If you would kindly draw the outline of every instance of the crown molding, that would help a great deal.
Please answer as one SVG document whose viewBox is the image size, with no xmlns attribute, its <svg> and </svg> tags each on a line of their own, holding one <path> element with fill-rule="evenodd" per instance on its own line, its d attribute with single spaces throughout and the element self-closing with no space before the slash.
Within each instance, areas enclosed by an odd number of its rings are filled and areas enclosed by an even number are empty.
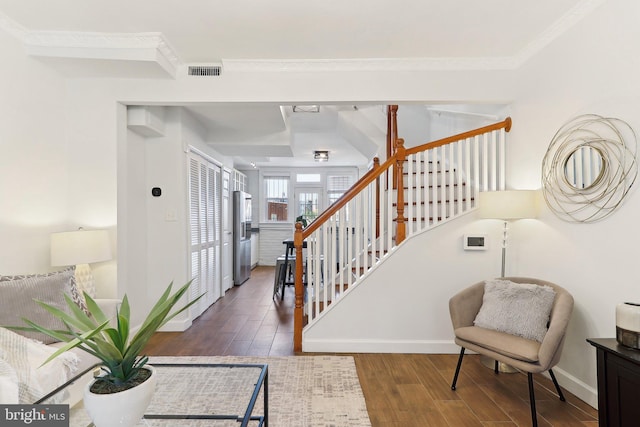
<svg viewBox="0 0 640 427">
<path fill-rule="evenodd" d="M 344 59 L 264 60 L 222 60 L 226 72 L 234 71 L 241 72 L 331 72 L 354 71 L 416 71 L 449 70 L 490 70 L 511 69 L 515 68 L 515 61 L 509 57 L 485 57 L 481 58 L 378 58 Z"/>
<path fill-rule="evenodd" d="M 174 79 L 182 62 L 174 49 L 162 33 L 157 32 L 141 33 L 108 33 L 57 31 L 32 31 L 26 28 L 4 14 L 0 11 L 0 29 L 23 42 L 27 54 L 34 56 L 68 58 L 76 58 L 154 62 Z"/>
<path fill-rule="evenodd" d="M 371 71 L 441 71 L 508 70 L 517 69 L 557 38 L 607 0 L 582 0 L 553 23 L 534 39 L 513 56 L 501 57 L 481 57 L 397 58 L 325 59 L 265 59 L 261 60 L 221 59 L 226 72 L 328 72 Z M 48 31 L 31 31 L 0 12 L 0 28 L 23 42 L 29 55 L 48 57 L 97 59 L 154 62 L 172 78 L 176 78 L 177 71 L 185 66 L 174 49 L 162 33 L 107 33 Z"/>
<path fill-rule="evenodd" d="M 19 39 L 23 39 L 25 35 L 28 31 L 25 27 L 17 23 L 17 22 L 10 18 L 0 11 L 0 28 L 12 36 Z"/>
<path fill-rule="evenodd" d="M 53 31 L 29 31 L 21 38 L 29 55 L 52 57 L 137 61 L 155 61 L 166 72 L 172 77 L 175 77 L 181 62 L 175 51 L 161 33 L 104 33 Z"/>
<path fill-rule="evenodd" d="M 598 7 L 608 0 L 584 0 L 579 2 L 562 16 L 554 22 L 513 57 L 514 65 L 518 68 L 531 58 L 572 27 Z"/>
<path fill-rule="evenodd" d="M 310 72 L 353 71 L 436 71 L 513 70 L 519 68 L 526 62 L 607 0 L 582 0 L 555 21 L 533 40 L 513 56 L 503 57 L 473 57 L 457 58 L 453 57 L 427 58 L 393 58 L 373 59 L 369 58 L 357 59 L 330 59 L 320 60 L 316 59 L 296 60 L 285 59 L 281 60 L 223 60 L 225 72 L 235 71 L 248 72 Z"/>
</svg>

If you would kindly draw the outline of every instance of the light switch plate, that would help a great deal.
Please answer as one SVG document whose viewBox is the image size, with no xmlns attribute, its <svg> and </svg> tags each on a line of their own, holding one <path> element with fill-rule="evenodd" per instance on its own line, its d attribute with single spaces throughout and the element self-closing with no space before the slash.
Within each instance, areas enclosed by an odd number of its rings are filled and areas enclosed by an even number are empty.
<svg viewBox="0 0 640 427">
<path fill-rule="evenodd" d="M 178 221 L 177 220 L 177 211 L 173 209 L 170 209 L 165 212 L 165 221 L 170 222 Z"/>
</svg>

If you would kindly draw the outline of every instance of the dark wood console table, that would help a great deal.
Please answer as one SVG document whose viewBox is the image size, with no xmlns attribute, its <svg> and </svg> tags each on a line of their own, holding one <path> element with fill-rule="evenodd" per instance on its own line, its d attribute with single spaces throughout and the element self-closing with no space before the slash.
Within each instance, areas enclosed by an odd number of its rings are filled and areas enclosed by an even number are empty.
<svg viewBox="0 0 640 427">
<path fill-rule="evenodd" d="M 635 427 L 640 425 L 640 402 L 638 398 L 640 394 L 640 350 L 636 350 L 622 346 L 613 338 L 596 338 L 586 340 L 597 349 L 597 356 L 599 427 Z"/>
</svg>

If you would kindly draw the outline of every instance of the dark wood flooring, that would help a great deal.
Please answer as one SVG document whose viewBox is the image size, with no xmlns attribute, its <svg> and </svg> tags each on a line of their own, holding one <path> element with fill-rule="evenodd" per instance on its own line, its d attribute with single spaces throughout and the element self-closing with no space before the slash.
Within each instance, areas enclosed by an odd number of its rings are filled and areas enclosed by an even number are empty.
<svg viewBox="0 0 640 427">
<path fill-rule="evenodd" d="M 458 355 L 407 354 L 353 354 L 373 427 L 398 427 L 463 426 L 502 427 L 531 426 L 526 374 L 495 374 L 480 364 L 478 356 L 473 355 L 465 356 L 456 392 L 449 389 Z M 184 332 L 162 332 L 155 334 L 146 350 L 148 355 L 180 356 L 185 355 L 227 355 L 282 356 L 294 355 L 292 345 L 293 323 L 293 288 L 287 287 L 284 300 L 272 300 L 274 267 L 256 267 L 247 282 L 230 290 L 195 321 L 191 328 Z M 536 382 L 535 389 L 539 426 L 593 427 L 598 425 L 597 411 L 565 391 L 567 402 L 560 402 L 550 381 L 540 375 L 535 375 Z"/>
</svg>

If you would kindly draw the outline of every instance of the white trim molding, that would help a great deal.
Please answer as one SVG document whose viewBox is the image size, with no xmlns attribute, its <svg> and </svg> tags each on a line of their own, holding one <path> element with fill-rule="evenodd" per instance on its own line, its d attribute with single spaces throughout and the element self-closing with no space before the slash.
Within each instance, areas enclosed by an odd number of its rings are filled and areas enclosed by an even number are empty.
<svg viewBox="0 0 640 427">
<path fill-rule="evenodd" d="M 355 71 L 415 71 L 460 70 L 490 70 L 511 69 L 515 68 L 514 60 L 509 57 L 461 58 L 450 57 L 452 58 L 373 58 L 351 59 L 294 59 L 236 60 L 228 59 L 223 61 L 225 71 L 230 72 L 332 72 Z"/>
<path fill-rule="evenodd" d="M 461 348 L 451 340 L 394 340 L 360 339 L 311 339 L 303 337 L 303 352 L 334 353 L 407 353 L 430 354 L 459 354 Z"/>
<path fill-rule="evenodd" d="M 22 40 L 28 32 L 27 28 L 21 25 L 0 11 L 0 28 L 9 34 L 14 37 Z"/>
<path fill-rule="evenodd" d="M 174 78 L 181 63 L 180 59 L 166 39 L 161 33 L 103 33 L 56 31 L 28 31 L 22 38 L 27 54 L 34 56 L 115 60 L 140 61 L 154 61 L 168 74 Z"/>
<path fill-rule="evenodd" d="M 450 70 L 513 70 L 518 68 L 600 5 L 607 0 L 582 0 L 555 21 L 513 56 L 499 57 L 434 57 L 412 58 L 309 59 L 266 59 L 262 60 L 222 58 L 217 62 L 223 62 L 225 72 L 332 72 L 355 71 L 427 71 Z M 177 70 L 184 65 L 176 51 L 169 43 L 165 36 L 159 32 L 143 33 L 103 33 L 60 31 L 47 31 L 29 30 L 0 11 L 0 28 L 15 37 L 21 39 L 30 55 L 48 57 L 121 60 L 126 61 L 155 61 L 171 78 L 176 78 Z"/>
</svg>

